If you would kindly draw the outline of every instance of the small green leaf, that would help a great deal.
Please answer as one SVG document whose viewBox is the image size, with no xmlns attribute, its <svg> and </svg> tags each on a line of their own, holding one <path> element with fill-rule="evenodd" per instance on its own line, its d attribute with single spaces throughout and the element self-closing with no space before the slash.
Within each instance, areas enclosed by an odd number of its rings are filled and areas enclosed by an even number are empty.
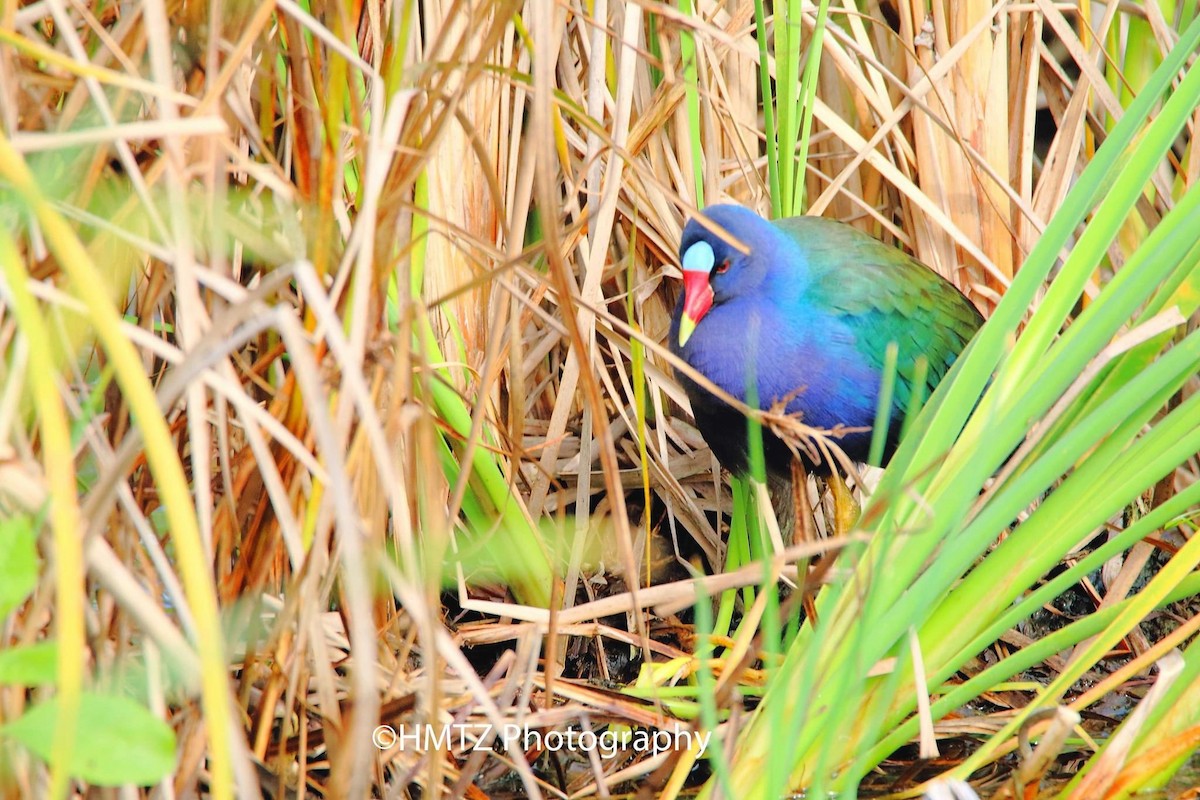
<svg viewBox="0 0 1200 800">
<path fill-rule="evenodd" d="M 56 677 L 58 650 L 57 642 L 48 641 L 26 646 L 8 648 L 0 651 L 0 685 L 13 685 L 36 686 L 54 684 Z"/>
<path fill-rule="evenodd" d="M 67 770 L 74 777 L 96 786 L 153 785 L 174 770 L 176 742 L 173 730 L 145 707 L 129 698 L 85 692 L 82 696 L 78 721 L 79 731 Z M 0 728 L 0 735 L 15 739 L 44 760 L 50 760 L 57 710 L 57 699 L 53 698 L 29 709 L 23 716 Z"/>
<path fill-rule="evenodd" d="M 0 520 L 0 553 L 5 554 L 0 560 L 0 619 L 25 601 L 36 585 L 38 572 L 38 559 L 35 542 L 36 538 L 32 518 L 24 514 Z"/>
</svg>

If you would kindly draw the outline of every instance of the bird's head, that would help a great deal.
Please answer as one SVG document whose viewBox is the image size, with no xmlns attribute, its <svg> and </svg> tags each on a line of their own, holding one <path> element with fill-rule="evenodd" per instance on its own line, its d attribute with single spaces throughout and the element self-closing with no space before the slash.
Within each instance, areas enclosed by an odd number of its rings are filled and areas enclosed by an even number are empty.
<svg viewBox="0 0 1200 800">
<path fill-rule="evenodd" d="M 680 248 L 684 288 L 684 302 L 679 327 L 679 347 L 685 345 L 698 324 L 713 307 L 757 290 L 766 280 L 771 259 L 767 255 L 774 246 L 776 230 L 769 222 L 747 208 L 734 205 L 716 205 L 704 211 L 705 223 L 698 218 L 690 219 L 683 230 Z"/>
</svg>

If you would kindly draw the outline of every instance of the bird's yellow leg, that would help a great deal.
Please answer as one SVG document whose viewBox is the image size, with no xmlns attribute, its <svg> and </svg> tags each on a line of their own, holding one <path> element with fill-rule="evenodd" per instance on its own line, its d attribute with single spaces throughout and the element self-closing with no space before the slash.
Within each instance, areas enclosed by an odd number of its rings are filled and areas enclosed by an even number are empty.
<svg viewBox="0 0 1200 800">
<path fill-rule="evenodd" d="M 819 538 L 816 526 L 813 509 L 809 497 L 807 472 L 802 462 L 797 458 L 793 458 L 791 462 L 791 481 L 789 486 L 794 522 L 792 530 L 793 544 L 810 543 L 816 542 Z"/>
<path fill-rule="evenodd" d="M 840 536 L 848 534 L 858 521 L 861 513 L 861 508 L 840 473 L 834 468 L 831 473 L 828 483 L 834 503 L 834 534 Z"/>
</svg>

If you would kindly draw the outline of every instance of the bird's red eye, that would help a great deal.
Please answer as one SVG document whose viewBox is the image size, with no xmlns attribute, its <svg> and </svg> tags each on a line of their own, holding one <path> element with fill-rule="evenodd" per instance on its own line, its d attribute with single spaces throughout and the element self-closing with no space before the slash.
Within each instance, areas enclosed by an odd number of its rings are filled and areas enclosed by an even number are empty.
<svg viewBox="0 0 1200 800">
<path fill-rule="evenodd" d="M 727 272 L 730 267 L 730 262 L 727 258 L 719 264 L 714 268 L 714 272 L 718 274 L 722 274 Z"/>
</svg>

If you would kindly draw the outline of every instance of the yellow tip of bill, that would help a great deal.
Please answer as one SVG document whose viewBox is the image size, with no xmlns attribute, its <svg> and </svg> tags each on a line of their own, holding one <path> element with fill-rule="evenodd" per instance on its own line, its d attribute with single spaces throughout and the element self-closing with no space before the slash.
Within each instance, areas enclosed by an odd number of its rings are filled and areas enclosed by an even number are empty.
<svg viewBox="0 0 1200 800">
<path fill-rule="evenodd" d="M 679 347 L 684 346 L 693 333 L 696 327 L 696 322 L 689 316 L 685 313 L 681 317 L 679 332 Z"/>
</svg>

